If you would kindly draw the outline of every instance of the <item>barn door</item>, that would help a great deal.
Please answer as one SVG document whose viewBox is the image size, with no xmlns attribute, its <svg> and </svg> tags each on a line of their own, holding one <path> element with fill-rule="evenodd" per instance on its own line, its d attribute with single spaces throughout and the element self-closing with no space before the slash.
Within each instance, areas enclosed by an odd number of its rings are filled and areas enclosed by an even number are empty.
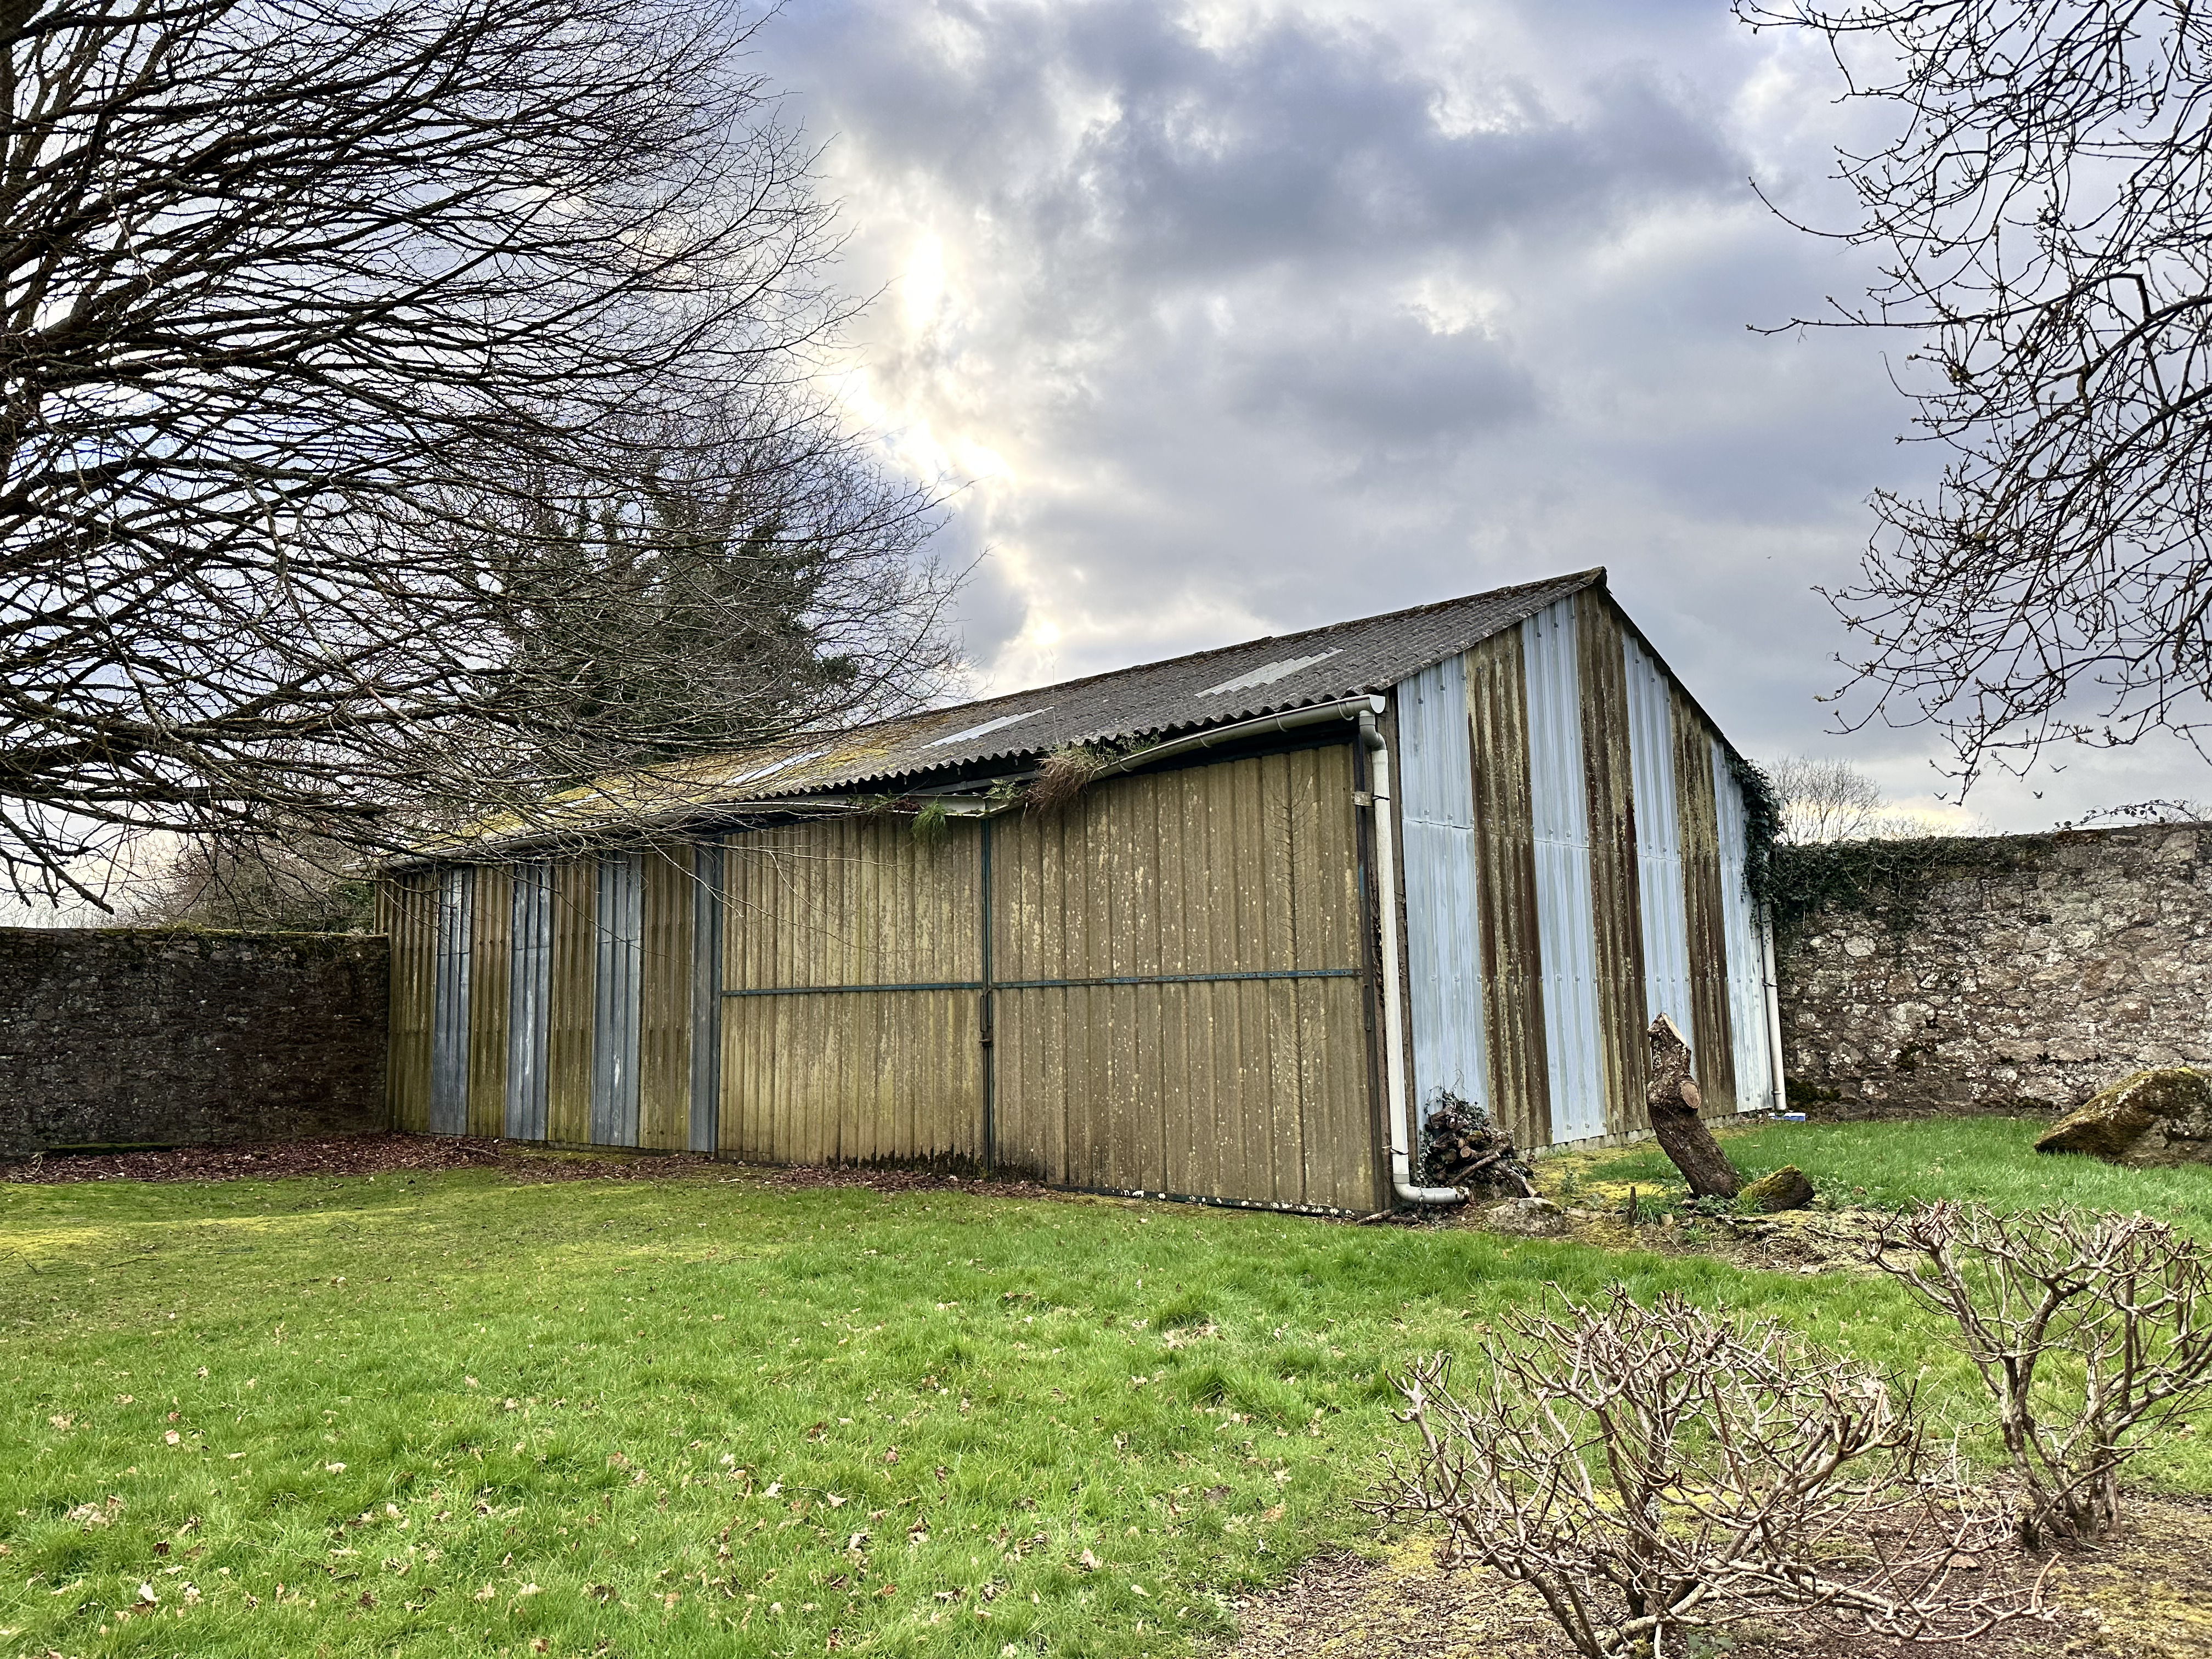
<svg viewBox="0 0 2212 1659">
<path fill-rule="evenodd" d="M 990 865 L 994 1143 L 997 1164 L 1062 1186 L 1363 1211 L 1381 1207 L 1364 1018 L 1351 748 L 1340 744 L 1111 781 L 1051 815 L 1003 817 L 992 824 Z"/>
<path fill-rule="evenodd" d="M 908 819 L 828 819 L 732 836 L 725 843 L 719 1146 L 726 1154 L 763 1163 L 947 1162 L 969 1166 L 985 1162 L 980 824 L 956 820 L 942 840 L 918 840 Z"/>
</svg>

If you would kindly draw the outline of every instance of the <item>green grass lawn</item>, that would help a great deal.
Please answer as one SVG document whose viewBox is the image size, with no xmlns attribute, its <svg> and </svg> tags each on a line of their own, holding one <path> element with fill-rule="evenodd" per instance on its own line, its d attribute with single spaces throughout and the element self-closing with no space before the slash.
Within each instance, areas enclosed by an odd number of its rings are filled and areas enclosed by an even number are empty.
<svg viewBox="0 0 2212 1659">
<path fill-rule="evenodd" d="M 2203 1166 L 2148 1170 L 2128 1170 L 2083 1156 L 2034 1154 L 2032 1145 L 2050 1121 L 2000 1117 L 1966 1117 L 1895 1122 L 1766 1125 L 1722 1134 L 1729 1158 L 1751 1177 L 1793 1163 L 1807 1174 L 1821 1196 L 1844 1204 L 1894 1208 L 1939 1198 L 1977 1200 L 2006 1211 L 2048 1206 L 2153 1214 L 2197 1237 L 2212 1238 L 2212 1170 Z M 1631 1182 L 1665 1199 L 1685 1194 L 1680 1177 L 1655 1144 L 1644 1143 L 1625 1152 L 1588 1154 L 1543 1166 L 1554 1186 L 1571 1170 L 1577 1180 L 1616 1187 Z"/>
<path fill-rule="evenodd" d="M 775 1188 L 738 1179 L 528 1185 L 467 1174 L 211 1185 L 0 1186 L 0 1404 L 9 1455 L 0 1465 L 0 1655 L 714 1654 L 1173 1655 L 1229 1632 L 1228 1597 L 1329 1543 L 1372 1535 L 1358 1510 L 1392 1425 L 1382 1374 L 1417 1352 L 1481 1350 L 1486 1319 L 1556 1283 L 1579 1295 L 1612 1279 L 1789 1319 L 1817 1339 L 1928 1381 L 1939 1407 L 1970 1403 L 1934 1328 L 1884 1280 L 1745 1272 L 1711 1261 L 1182 1206 Z M 2211 1433 L 2160 1447 L 2143 1477 L 2212 1490 Z M 1780 1145 L 1807 1168 L 1821 1134 L 1792 1130 Z"/>
</svg>

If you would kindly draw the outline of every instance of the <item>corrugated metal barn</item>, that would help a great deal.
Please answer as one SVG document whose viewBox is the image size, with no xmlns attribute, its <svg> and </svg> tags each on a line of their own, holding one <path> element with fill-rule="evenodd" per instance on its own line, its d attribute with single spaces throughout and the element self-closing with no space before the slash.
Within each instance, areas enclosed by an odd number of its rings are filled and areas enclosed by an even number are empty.
<svg viewBox="0 0 2212 1659">
<path fill-rule="evenodd" d="M 392 1111 L 398 1127 L 562 1144 L 706 1151 L 755 1162 L 927 1161 L 1019 1174 L 1066 1187 L 1364 1213 L 1411 1194 L 1421 1118 L 1444 1095 L 1477 1103 L 1534 1147 L 1641 1129 L 1646 1023 L 1664 1011 L 1692 1041 L 1707 1109 L 1716 1115 L 1779 1103 L 1771 949 L 1745 882 L 1747 811 L 1733 750 L 1608 594 L 1600 569 L 949 708 L 656 775 L 618 838 L 547 854 L 520 840 L 394 869 L 383 884 L 384 925 L 393 939 Z M 1073 797 L 1040 809 L 1034 780 L 1077 752 L 1093 775 Z"/>
</svg>

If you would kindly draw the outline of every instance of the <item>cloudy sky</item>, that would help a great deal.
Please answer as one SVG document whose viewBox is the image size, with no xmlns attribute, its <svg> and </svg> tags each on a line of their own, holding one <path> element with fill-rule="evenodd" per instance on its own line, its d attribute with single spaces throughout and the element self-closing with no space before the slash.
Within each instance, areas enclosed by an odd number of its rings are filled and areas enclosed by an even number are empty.
<svg viewBox="0 0 2212 1659">
<path fill-rule="evenodd" d="M 1833 222 L 1844 206 L 1825 182 L 1830 146 L 1846 133 L 1829 68 L 1803 40 L 1741 28 L 1722 0 L 1318 0 L 1306 4 L 1212 0 L 795 0 L 757 37 L 757 66 L 788 92 L 788 115 L 823 146 L 824 190 L 844 204 L 846 286 L 879 296 L 858 328 L 844 397 L 908 470 L 960 486 L 941 551 L 979 563 L 963 618 L 981 690 L 1001 690 L 1602 563 L 1619 597 L 1745 750 L 1850 757 L 1904 799 L 1931 799 L 1925 733 L 1828 732 L 1842 630 L 1813 586 L 1847 580 L 1869 532 L 1868 492 L 1924 482 L 1936 458 L 1897 441 L 1909 415 L 1885 361 L 1908 343 L 1854 332 L 1779 337 L 1752 331 L 1864 287 L 1869 256 L 1791 231 L 1757 202 L 1750 179 L 1792 211 Z M 2003 829 L 2036 829 L 2096 805 L 2206 790 L 2200 769 L 2136 755 L 2061 757 L 2064 771 L 1978 788 L 1968 811 Z"/>
</svg>

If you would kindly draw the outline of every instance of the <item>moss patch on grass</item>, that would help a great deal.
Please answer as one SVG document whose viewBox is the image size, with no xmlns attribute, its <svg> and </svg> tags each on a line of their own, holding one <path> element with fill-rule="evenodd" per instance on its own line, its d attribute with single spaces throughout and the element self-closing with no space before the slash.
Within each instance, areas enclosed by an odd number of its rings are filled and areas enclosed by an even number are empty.
<svg viewBox="0 0 2212 1659">
<path fill-rule="evenodd" d="M 771 1188 L 746 1177 L 525 1186 L 470 1170 L 338 1181 L 0 1188 L 0 1654 L 711 1654 L 848 1651 L 988 1656 L 1177 1654 L 1214 1644 L 1233 1627 L 1233 1597 L 1331 1545 L 1372 1546 L 1374 1528 L 1357 1510 L 1393 1426 L 1385 1372 L 1419 1352 L 1481 1352 L 1496 1316 L 1555 1283 L 1582 1297 L 1612 1279 L 1789 1320 L 1818 1340 L 1926 1381 L 1939 1410 L 1974 1403 L 1929 1320 L 1880 1280 L 1746 1272 L 1711 1260 L 1172 1206 Z M 2212 1488 L 2203 1433 L 2161 1448 L 2143 1477 Z"/>
</svg>

